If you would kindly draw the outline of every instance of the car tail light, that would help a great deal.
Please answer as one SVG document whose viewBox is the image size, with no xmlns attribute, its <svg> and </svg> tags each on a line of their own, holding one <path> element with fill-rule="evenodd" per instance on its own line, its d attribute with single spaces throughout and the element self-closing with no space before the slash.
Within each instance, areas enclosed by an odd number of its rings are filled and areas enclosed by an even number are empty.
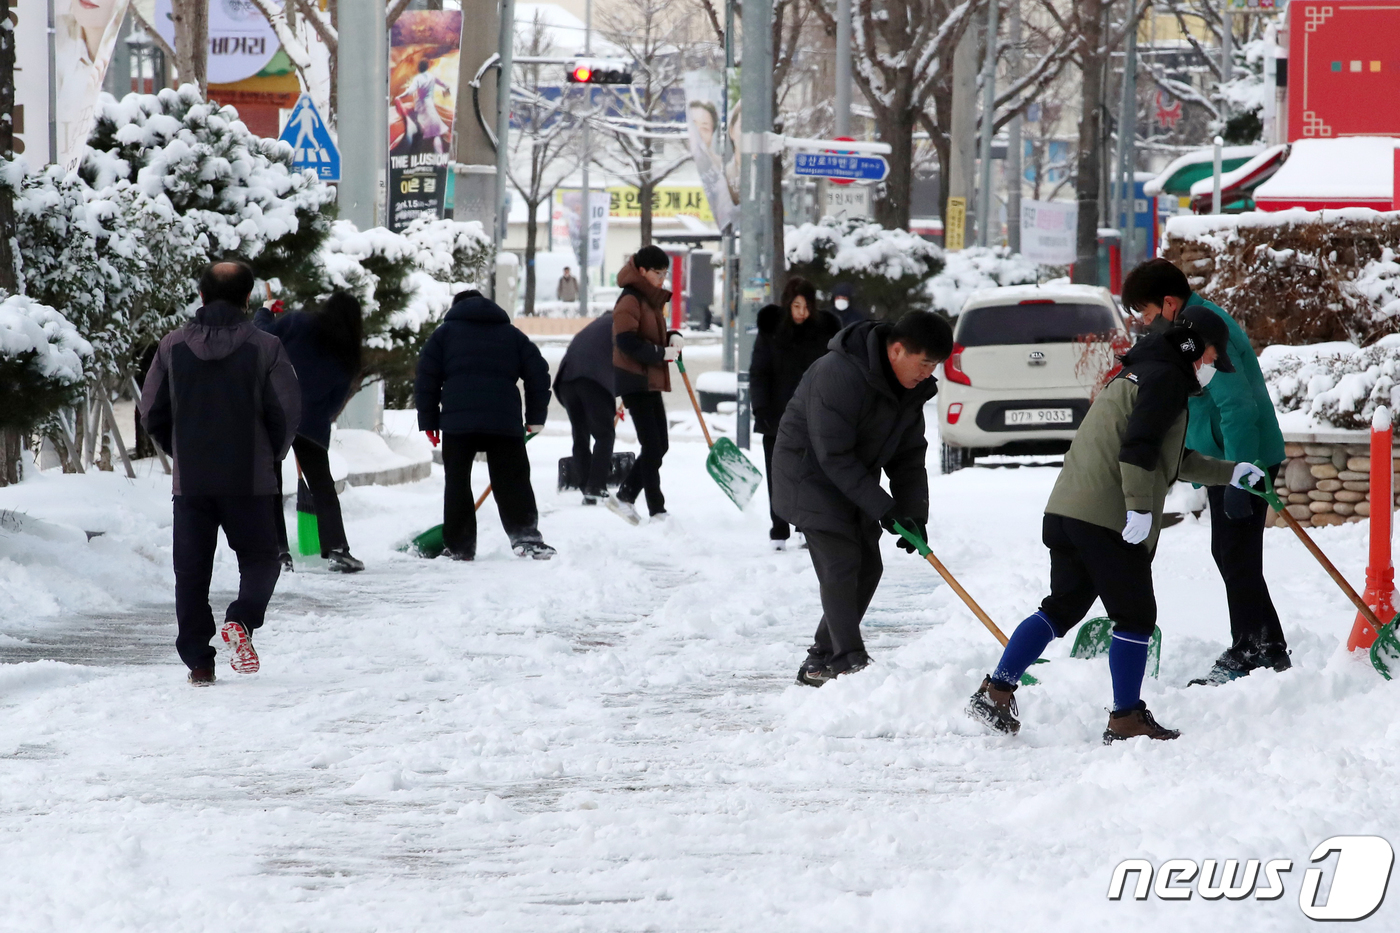
<svg viewBox="0 0 1400 933">
<path fill-rule="evenodd" d="M 1052 305 L 1056 303 L 1053 299 L 1026 299 L 1018 302 L 1021 305 Z"/>
<path fill-rule="evenodd" d="M 961 354 L 965 349 L 963 345 L 954 342 L 951 354 L 944 364 L 945 378 L 954 383 L 971 386 L 971 380 L 961 368 Z"/>
<path fill-rule="evenodd" d="M 954 402 L 949 405 L 946 414 L 946 420 L 948 424 L 955 424 L 959 421 L 963 407 L 963 403 L 959 402 Z"/>
</svg>

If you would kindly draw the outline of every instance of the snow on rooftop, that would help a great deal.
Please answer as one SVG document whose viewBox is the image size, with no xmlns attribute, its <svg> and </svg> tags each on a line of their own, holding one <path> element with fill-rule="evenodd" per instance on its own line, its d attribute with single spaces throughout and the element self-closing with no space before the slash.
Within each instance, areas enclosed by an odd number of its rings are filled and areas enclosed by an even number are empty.
<svg viewBox="0 0 1400 933">
<path fill-rule="evenodd" d="M 983 304 L 1030 300 L 1053 300 L 1063 302 L 1088 301 L 1102 304 L 1108 297 L 1107 289 L 1097 286 L 1074 284 L 1028 284 L 976 290 L 967 298 L 966 307 Z"/>
<path fill-rule="evenodd" d="M 1168 237 L 1191 239 L 1226 233 L 1239 228 L 1285 226 L 1290 224 L 1376 221 L 1387 217 L 1394 219 L 1397 214 L 1363 207 L 1311 211 L 1301 208 L 1276 211 L 1256 211 L 1237 214 L 1203 215 L 1178 215 L 1168 218 L 1165 230 Z"/>
<path fill-rule="evenodd" d="M 1291 152 L 1279 171 L 1254 191 L 1255 201 L 1313 199 L 1323 200 L 1362 199 L 1390 200 L 1393 193 L 1394 156 L 1397 140 L 1387 137 L 1349 137 L 1333 139 L 1301 139 L 1293 143 Z"/>
<path fill-rule="evenodd" d="M 1221 172 L 1221 189 L 1224 191 L 1248 178 L 1259 169 L 1267 165 L 1282 152 L 1288 149 L 1287 145 L 1282 144 L 1270 147 L 1236 168 L 1227 172 Z M 1209 176 L 1192 184 L 1190 191 L 1192 197 L 1213 193 L 1213 176 Z"/>
<path fill-rule="evenodd" d="M 1189 152 L 1178 157 L 1153 179 L 1145 184 L 1144 189 L 1145 194 L 1150 197 L 1160 195 L 1163 191 L 1165 184 L 1178 172 L 1185 168 L 1203 163 L 1213 162 L 1213 148 L 1205 148 Z M 1222 160 L 1246 159 L 1254 157 L 1263 151 L 1265 147 L 1258 145 L 1226 146 L 1222 148 Z"/>
</svg>

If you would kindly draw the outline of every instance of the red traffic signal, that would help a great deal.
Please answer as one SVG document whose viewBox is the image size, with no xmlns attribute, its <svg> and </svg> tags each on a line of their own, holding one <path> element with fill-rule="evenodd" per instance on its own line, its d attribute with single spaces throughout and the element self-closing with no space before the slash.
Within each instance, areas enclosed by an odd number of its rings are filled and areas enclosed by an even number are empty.
<svg viewBox="0 0 1400 933">
<path fill-rule="evenodd" d="M 592 83 L 593 71 L 591 67 L 586 65 L 578 65 L 572 71 L 570 75 L 570 80 L 574 83 Z"/>
<path fill-rule="evenodd" d="M 568 83 L 593 84 L 632 84 L 631 62 L 615 60 L 593 59 L 591 60 L 575 60 L 567 72 Z"/>
</svg>

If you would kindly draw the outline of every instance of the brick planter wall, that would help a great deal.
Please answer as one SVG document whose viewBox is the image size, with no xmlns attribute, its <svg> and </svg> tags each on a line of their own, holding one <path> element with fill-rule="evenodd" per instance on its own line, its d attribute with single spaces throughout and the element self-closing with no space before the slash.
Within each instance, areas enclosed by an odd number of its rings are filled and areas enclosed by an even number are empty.
<svg viewBox="0 0 1400 933">
<path fill-rule="evenodd" d="M 1360 521 L 1370 515 L 1372 507 L 1370 492 L 1370 444 L 1358 438 L 1354 443 L 1302 441 L 1286 439 L 1285 459 L 1275 480 L 1276 492 L 1287 504 L 1288 510 L 1304 527 L 1334 525 Z M 1280 526 L 1285 524 L 1282 518 L 1271 512 L 1267 523 Z M 1393 477 L 1392 490 L 1400 489 L 1400 477 Z M 1400 465 L 1400 446 L 1394 450 L 1396 463 Z M 1394 512 L 1399 500 L 1389 504 Z"/>
</svg>

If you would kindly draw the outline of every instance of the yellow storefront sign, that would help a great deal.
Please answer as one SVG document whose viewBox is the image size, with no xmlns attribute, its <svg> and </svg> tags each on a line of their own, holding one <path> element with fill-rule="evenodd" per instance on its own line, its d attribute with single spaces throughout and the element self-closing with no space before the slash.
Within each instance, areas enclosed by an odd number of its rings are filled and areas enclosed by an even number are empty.
<svg viewBox="0 0 1400 933">
<path fill-rule="evenodd" d="M 652 200 L 652 217 L 672 217 L 680 215 L 694 216 L 704 222 L 714 224 L 714 218 L 702 188 L 698 186 L 662 186 L 654 189 Z M 638 189 L 631 187 L 609 187 L 610 205 L 609 218 L 635 218 L 641 216 L 641 202 Z"/>
</svg>

